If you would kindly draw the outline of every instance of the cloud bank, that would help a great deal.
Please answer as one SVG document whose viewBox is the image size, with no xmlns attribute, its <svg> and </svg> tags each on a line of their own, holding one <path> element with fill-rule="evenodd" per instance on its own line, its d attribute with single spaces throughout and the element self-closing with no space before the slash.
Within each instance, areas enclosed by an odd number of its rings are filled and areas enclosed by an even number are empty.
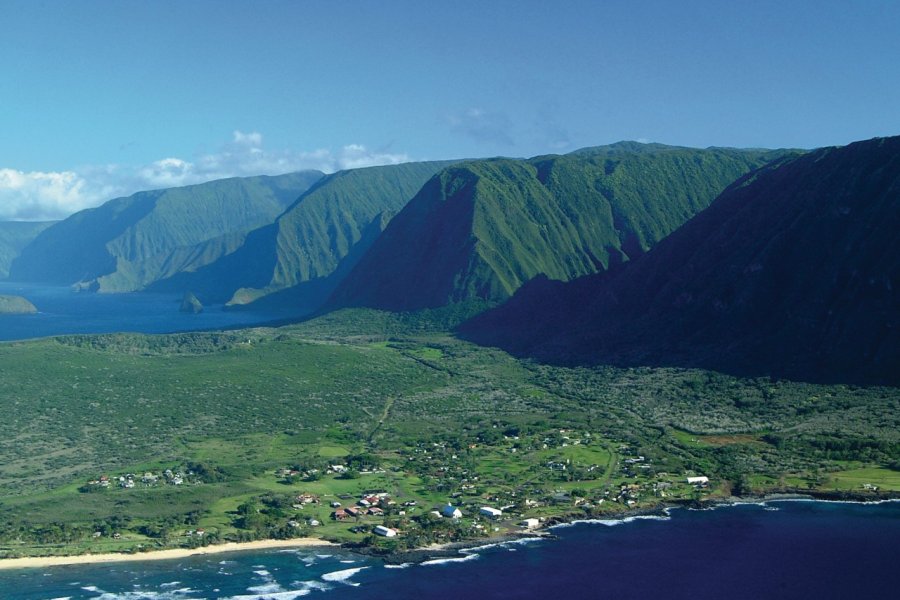
<svg viewBox="0 0 900 600">
<path fill-rule="evenodd" d="M 263 137 L 259 132 L 233 131 L 232 140 L 215 153 L 197 156 L 189 160 L 176 157 L 166 157 L 148 164 L 130 167 L 121 165 L 89 166 L 61 172 L 23 171 L 0 167 L 0 220 L 24 220 L 31 221 L 60 219 L 80 210 L 96 206 L 112 198 L 130 195 L 138 191 L 188 185 L 230 177 L 280 174 L 309 169 L 317 169 L 328 173 L 344 169 L 409 162 L 407 154 L 371 150 L 360 144 L 349 144 L 337 150 L 319 149 L 311 151 L 271 150 L 264 148 Z"/>
</svg>

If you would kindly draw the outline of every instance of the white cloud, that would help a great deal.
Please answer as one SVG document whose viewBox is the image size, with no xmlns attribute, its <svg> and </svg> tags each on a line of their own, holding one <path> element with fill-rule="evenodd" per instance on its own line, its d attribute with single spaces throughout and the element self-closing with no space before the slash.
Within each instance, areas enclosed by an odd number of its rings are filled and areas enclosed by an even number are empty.
<svg viewBox="0 0 900 600">
<path fill-rule="evenodd" d="M 236 176 L 273 175 L 309 169 L 333 172 L 338 170 L 407 162 L 411 159 L 406 154 L 371 150 L 360 144 L 348 144 L 335 151 L 323 148 L 310 151 L 268 150 L 263 147 L 263 136 L 257 131 L 247 133 L 236 130 L 232 135 L 232 140 L 215 153 L 200 155 L 188 160 L 176 157 L 166 157 L 146 165 L 131 167 L 120 165 L 91 166 L 63 172 L 27 172 L 0 168 L 0 220 L 47 220 L 63 218 L 76 211 L 95 206 L 115 197 L 126 196 L 142 190 L 176 187 Z"/>
<path fill-rule="evenodd" d="M 252 147 L 260 147 L 262 144 L 262 135 L 258 132 L 244 133 L 236 129 L 233 133 L 233 141 L 235 144 L 244 145 Z"/>
<path fill-rule="evenodd" d="M 56 219 L 95 204 L 96 199 L 85 193 L 86 181 L 75 172 L 26 172 L 10 169 L 0 169 L 0 220 L 45 220 Z"/>
<path fill-rule="evenodd" d="M 335 158 L 335 166 L 339 169 L 350 169 L 367 167 L 380 165 L 395 164 L 409 162 L 410 158 L 405 154 L 393 154 L 385 152 L 374 152 L 370 151 L 364 146 L 357 144 L 350 144 L 342 148 Z"/>
</svg>

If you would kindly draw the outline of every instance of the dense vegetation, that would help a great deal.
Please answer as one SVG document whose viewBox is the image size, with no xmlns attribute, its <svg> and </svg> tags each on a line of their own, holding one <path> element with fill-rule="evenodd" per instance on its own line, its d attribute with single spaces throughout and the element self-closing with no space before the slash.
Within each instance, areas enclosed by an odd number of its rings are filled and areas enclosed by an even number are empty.
<svg viewBox="0 0 900 600">
<path fill-rule="evenodd" d="M 526 362 L 449 337 L 429 317 L 354 310 L 286 328 L 157 336 L 123 335 L 75 336 L 0 345 L 0 406 L 6 416 L 0 425 L 0 550 L 8 554 L 74 552 L 192 545 L 220 540 L 315 535 L 352 543 L 396 547 L 480 536 L 494 527 L 512 529 L 521 518 L 610 514 L 669 501 L 778 490 L 815 490 L 871 495 L 864 485 L 900 491 L 900 473 L 890 470 L 900 459 L 900 399 L 895 389 L 816 385 L 766 379 L 740 379 L 708 371 L 677 369 L 564 368 Z M 331 519 L 333 501 L 351 507 L 365 492 L 389 494 L 383 513 L 338 521 Z M 428 513 L 449 501 L 463 510 L 463 520 L 437 519 Z M 370 535 L 375 523 L 398 527 L 405 535 L 387 542 Z M 482 505 L 504 507 L 504 518 L 489 523 L 476 513 Z M 709 489 L 686 485 L 687 475 L 709 476 Z M 430 313 L 452 321 L 453 313 Z"/>
<path fill-rule="evenodd" d="M 704 211 L 642 257 L 607 274 L 594 275 L 567 284 L 536 279 L 506 305 L 463 326 L 468 338 L 555 363 L 680 366 L 712 368 L 742 374 L 783 376 L 829 382 L 900 383 L 900 184 L 900 136 L 824 149 L 764 168 L 736 182 Z"/>
<path fill-rule="evenodd" d="M 578 151 L 564 156 L 539 157 L 528 160 L 495 159 L 469 162 L 449 167 L 429 181 L 392 222 L 336 292 L 331 303 L 336 306 L 365 306 L 395 310 L 414 310 L 474 299 L 498 302 L 509 297 L 525 282 L 542 273 L 551 279 L 566 280 L 603 270 L 640 255 L 710 203 L 716 195 L 737 178 L 779 156 L 784 152 L 722 149 L 701 150 L 655 145 L 624 143 Z"/>
<path fill-rule="evenodd" d="M 402 208 L 428 178 L 450 162 L 413 163 L 342 171 L 325 177 L 305 193 L 272 224 L 252 232 L 237 251 L 215 263 L 191 273 L 183 273 L 156 285 L 153 289 L 180 291 L 192 289 L 203 302 L 227 302 L 234 306 L 246 304 L 268 297 L 268 301 L 290 306 L 300 314 L 317 308 L 369 247 L 395 213 Z"/>
<path fill-rule="evenodd" d="M 79 284 L 94 290 L 113 292 L 141 290 L 152 283 L 180 272 L 194 270 L 232 252 L 241 245 L 247 232 L 271 222 L 304 191 L 323 176 L 317 170 L 271 177 L 232 178 L 191 186 L 143 192 L 110 201 L 99 207 L 79 212 L 41 232 L 12 263 L 9 279 L 67 285 Z"/>
</svg>

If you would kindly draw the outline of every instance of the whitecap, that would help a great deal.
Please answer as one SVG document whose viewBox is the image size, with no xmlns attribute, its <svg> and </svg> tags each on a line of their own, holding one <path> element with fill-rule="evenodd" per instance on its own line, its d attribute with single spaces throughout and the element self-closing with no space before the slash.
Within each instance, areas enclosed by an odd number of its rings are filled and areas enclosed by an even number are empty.
<svg viewBox="0 0 900 600">
<path fill-rule="evenodd" d="M 285 591 L 274 593 L 244 595 L 240 595 L 224 598 L 221 600 L 292 600 L 312 593 L 307 589 L 300 590 Z"/>
<path fill-rule="evenodd" d="M 475 553 L 471 553 L 461 557 L 433 559 L 419 563 L 423 566 L 440 565 L 455 563 L 467 562 L 471 560 L 476 560 L 481 556 Z"/>
<path fill-rule="evenodd" d="M 551 526 L 550 529 L 560 529 L 582 524 L 610 526 L 616 526 L 629 523 L 640 520 L 667 521 L 672 518 L 666 514 L 665 516 L 661 515 L 640 515 L 630 516 L 619 519 L 584 519 L 574 520 L 570 522 Z"/>
<path fill-rule="evenodd" d="M 321 577 L 322 580 L 330 582 L 339 582 L 348 585 L 357 586 L 361 585 L 358 583 L 350 582 L 349 578 L 355 575 L 361 571 L 369 567 L 358 567 L 356 568 L 346 569 L 324 574 Z"/>
<path fill-rule="evenodd" d="M 413 565 L 413 563 L 404 562 L 406 563 L 396 564 L 386 564 L 385 563 L 384 568 L 389 569 L 405 569 Z"/>
<path fill-rule="evenodd" d="M 275 582 L 272 582 L 261 585 L 248 587 L 247 591 L 258 594 L 276 593 L 285 591 L 283 587 Z"/>
</svg>

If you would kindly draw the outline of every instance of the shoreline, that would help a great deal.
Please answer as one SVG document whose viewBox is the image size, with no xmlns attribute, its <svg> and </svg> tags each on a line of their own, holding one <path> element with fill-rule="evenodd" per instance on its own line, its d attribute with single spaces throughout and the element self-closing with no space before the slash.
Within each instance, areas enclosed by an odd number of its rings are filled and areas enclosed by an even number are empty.
<svg viewBox="0 0 900 600">
<path fill-rule="evenodd" d="M 386 564 L 420 563 L 428 560 L 466 556 L 466 550 L 512 542 L 529 538 L 555 539 L 552 528 L 576 522 L 598 520 L 602 517 L 587 517 L 570 513 L 549 518 L 537 528 L 506 532 L 501 535 L 426 546 L 394 552 L 383 553 L 373 549 L 330 542 L 320 538 L 299 538 L 287 540 L 259 540 L 248 542 L 229 542 L 194 548 L 174 548 L 131 553 L 92 553 L 63 556 L 39 556 L 15 558 L 0 558 L 0 570 L 25 569 L 63 566 L 170 560 L 231 552 L 291 548 L 338 547 L 354 553 L 379 559 Z M 636 517 L 656 515 L 667 515 L 667 511 L 676 508 L 707 510 L 745 504 L 762 504 L 780 501 L 809 501 L 862 504 L 878 504 L 886 502 L 900 502 L 900 497 L 895 493 L 862 499 L 856 494 L 825 494 L 790 492 L 775 492 L 767 494 L 712 499 L 702 502 L 667 502 L 610 514 L 604 519 L 624 521 Z"/>
<path fill-rule="evenodd" d="M 197 556 L 243 551 L 263 550 L 285 548 L 304 548 L 338 546 L 321 538 L 298 538 L 289 540 L 260 540 L 248 542 L 229 542 L 190 549 L 186 548 L 174 548 L 131 553 L 114 553 L 84 554 L 65 556 L 41 556 L 0 559 L 0 570 L 40 568 L 60 566 L 172 560 Z"/>
</svg>

